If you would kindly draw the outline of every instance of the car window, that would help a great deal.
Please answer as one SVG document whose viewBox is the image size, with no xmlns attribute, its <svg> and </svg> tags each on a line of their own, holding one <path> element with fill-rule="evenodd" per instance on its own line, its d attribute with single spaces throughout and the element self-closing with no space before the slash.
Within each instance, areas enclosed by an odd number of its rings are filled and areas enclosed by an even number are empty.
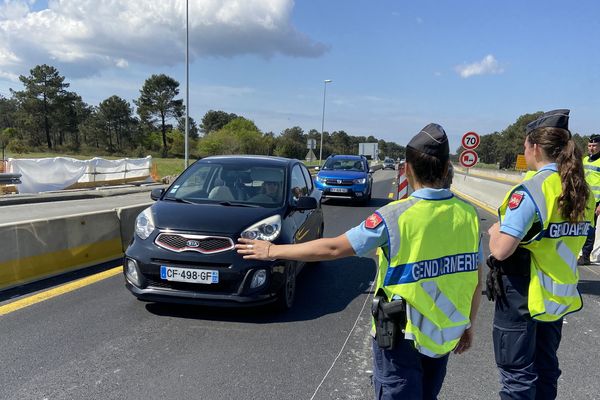
<svg viewBox="0 0 600 400">
<path fill-rule="evenodd" d="M 308 188 L 301 168 L 298 164 L 293 167 L 292 171 L 291 186 L 290 184 L 292 199 L 296 201 L 299 197 L 308 195 Z"/>
<path fill-rule="evenodd" d="M 221 202 L 240 203 L 265 206 L 269 207 L 281 205 L 283 201 L 285 188 L 285 172 L 283 167 L 263 166 L 248 166 L 246 161 L 240 160 L 239 164 L 213 162 L 196 165 L 178 178 L 165 197 L 167 200 L 172 199 L 183 200 L 193 202 Z"/>
<path fill-rule="evenodd" d="M 307 185 L 309 194 L 313 192 L 314 186 L 313 178 L 311 177 L 310 173 L 307 168 L 303 165 L 302 164 L 301 169 L 304 175 L 305 181 Z"/>
<path fill-rule="evenodd" d="M 347 170 L 360 171 L 364 170 L 364 163 L 360 160 L 348 158 L 349 159 L 339 158 L 334 159 L 328 159 L 324 165 L 322 169 L 341 170 Z"/>
</svg>

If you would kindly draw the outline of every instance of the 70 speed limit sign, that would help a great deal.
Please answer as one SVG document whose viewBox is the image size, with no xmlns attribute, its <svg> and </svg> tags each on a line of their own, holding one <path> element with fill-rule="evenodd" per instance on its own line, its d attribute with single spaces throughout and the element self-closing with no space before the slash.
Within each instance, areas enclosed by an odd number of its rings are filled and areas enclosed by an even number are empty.
<svg viewBox="0 0 600 400">
<path fill-rule="evenodd" d="M 467 150 L 471 150 L 477 148 L 480 143 L 480 136 L 475 132 L 471 131 L 464 134 L 461 141 L 462 147 Z"/>
</svg>

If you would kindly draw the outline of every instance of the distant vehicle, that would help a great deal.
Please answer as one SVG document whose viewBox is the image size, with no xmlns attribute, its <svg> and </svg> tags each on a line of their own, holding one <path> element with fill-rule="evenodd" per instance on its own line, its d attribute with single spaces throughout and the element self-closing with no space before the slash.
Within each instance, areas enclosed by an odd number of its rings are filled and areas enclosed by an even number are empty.
<svg viewBox="0 0 600 400">
<path fill-rule="evenodd" d="M 324 226 L 320 191 L 316 189 L 309 172 L 300 161 L 283 158 L 260 156 L 216 156 L 199 160 L 183 172 L 166 190 L 156 188 L 150 195 L 156 202 L 137 216 L 134 236 L 125 253 L 124 268 L 126 286 L 138 299 L 146 301 L 228 306 L 256 305 L 275 302 L 280 309 L 290 308 L 294 301 L 297 276 L 304 263 L 279 260 L 265 261 L 244 260 L 233 248 L 239 237 L 268 240 L 278 244 L 298 243 L 322 237 Z"/>
<path fill-rule="evenodd" d="M 364 203 L 368 203 L 372 196 L 373 179 L 367 160 L 365 156 L 348 155 L 331 155 L 325 162 L 322 169 L 318 173 L 315 180 L 316 187 L 322 191 L 324 198 L 333 198 L 346 199 Z"/>
<path fill-rule="evenodd" d="M 383 162 L 383 166 L 382 169 L 390 169 L 395 170 L 396 167 L 396 163 L 393 159 L 389 158 L 385 158 Z"/>
</svg>

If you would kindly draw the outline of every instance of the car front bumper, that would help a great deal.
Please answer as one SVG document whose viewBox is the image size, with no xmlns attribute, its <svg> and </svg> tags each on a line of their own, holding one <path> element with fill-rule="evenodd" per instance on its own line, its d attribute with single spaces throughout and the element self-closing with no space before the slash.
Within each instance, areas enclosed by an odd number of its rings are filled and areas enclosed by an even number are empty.
<svg viewBox="0 0 600 400">
<path fill-rule="evenodd" d="M 254 261 L 244 260 L 235 254 L 225 254 L 199 262 L 199 258 L 192 254 L 175 253 L 160 249 L 148 243 L 138 241 L 127 249 L 124 260 L 124 274 L 126 287 L 132 294 L 142 301 L 240 307 L 241 306 L 253 306 L 274 302 L 285 281 L 286 265 L 284 261 Z M 160 272 L 161 265 L 200 270 L 219 271 L 219 282 L 214 284 L 193 283 L 172 281 L 161 278 Z M 250 288 L 253 275 L 260 270 L 266 270 L 266 278 L 263 284 L 254 288 Z M 137 282 L 128 273 L 127 263 L 129 259 L 134 260 L 138 278 Z"/>
</svg>

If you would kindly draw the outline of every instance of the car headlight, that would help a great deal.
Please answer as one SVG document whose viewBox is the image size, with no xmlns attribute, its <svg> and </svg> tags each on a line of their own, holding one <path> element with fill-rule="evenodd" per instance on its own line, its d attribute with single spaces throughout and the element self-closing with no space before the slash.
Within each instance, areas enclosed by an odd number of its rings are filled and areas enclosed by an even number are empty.
<svg viewBox="0 0 600 400">
<path fill-rule="evenodd" d="M 317 176 L 317 181 L 321 183 L 326 183 L 326 178 Z"/>
<path fill-rule="evenodd" d="M 148 207 L 137 216 L 135 226 L 135 232 L 141 239 L 145 239 L 149 237 L 152 233 L 154 231 L 155 227 L 151 210 L 151 207 Z"/>
<path fill-rule="evenodd" d="M 358 184 L 365 184 L 366 182 L 366 178 L 362 178 L 358 179 L 355 179 L 354 178 L 353 183 Z"/>
<path fill-rule="evenodd" d="M 281 219 L 280 215 L 274 215 L 258 222 L 254 224 L 246 229 L 241 233 L 241 237 L 249 239 L 256 239 L 261 240 L 272 241 L 276 239 L 281 232 Z"/>
</svg>

